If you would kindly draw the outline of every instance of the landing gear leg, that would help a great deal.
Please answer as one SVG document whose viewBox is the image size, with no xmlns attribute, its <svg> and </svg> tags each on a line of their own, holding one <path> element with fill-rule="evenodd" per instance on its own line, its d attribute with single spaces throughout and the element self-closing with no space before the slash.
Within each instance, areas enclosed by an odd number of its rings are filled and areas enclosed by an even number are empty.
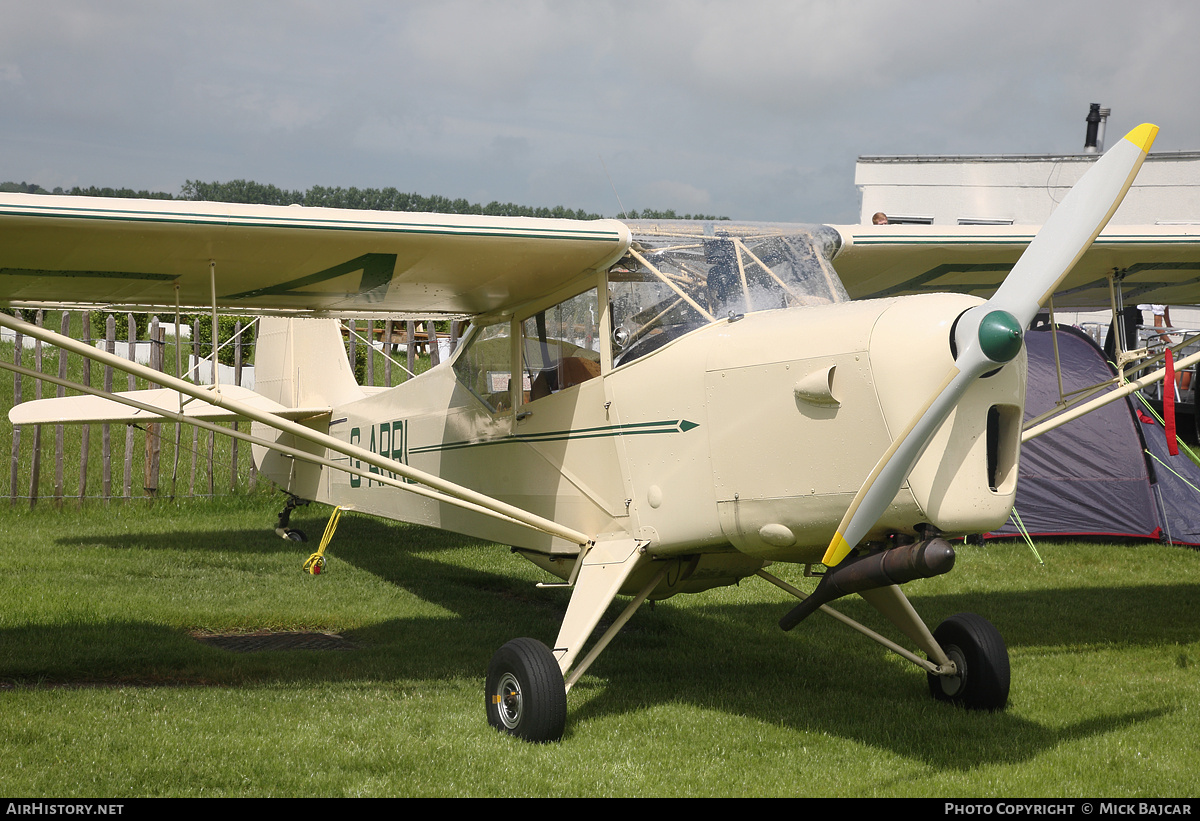
<svg viewBox="0 0 1200 821">
<path fill-rule="evenodd" d="M 296 508 L 308 505 L 309 501 L 289 494 L 285 509 L 279 513 L 275 533 L 285 540 L 296 542 L 307 542 L 307 537 L 303 531 L 289 527 L 291 512 Z"/>
<path fill-rule="evenodd" d="M 578 664 L 575 660 L 615 596 L 634 571 L 645 566 L 650 560 L 642 551 L 642 546 L 636 539 L 621 538 L 596 542 L 576 560 L 582 564 L 574 578 L 575 587 L 553 651 L 535 639 L 521 638 L 508 642 L 494 655 L 488 669 L 485 690 L 488 722 L 494 728 L 530 742 L 559 741 L 565 728 L 567 692 L 661 581 L 673 564 L 665 561 L 659 570 L 648 574 L 638 593 Z"/>
</svg>

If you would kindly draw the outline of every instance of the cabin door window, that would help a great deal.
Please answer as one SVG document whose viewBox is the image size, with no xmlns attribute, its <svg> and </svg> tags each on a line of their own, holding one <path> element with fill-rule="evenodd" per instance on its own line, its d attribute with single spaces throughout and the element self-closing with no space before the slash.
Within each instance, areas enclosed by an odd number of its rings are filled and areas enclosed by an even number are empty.
<svg viewBox="0 0 1200 821">
<path fill-rule="evenodd" d="M 524 395 L 525 401 L 533 401 L 569 388 L 599 376 L 601 372 L 601 351 L 600 311 L 597 288 L 586 292 L 526 318 L 522 323 L 524 371 L 529 387 Z"/>
</svg>

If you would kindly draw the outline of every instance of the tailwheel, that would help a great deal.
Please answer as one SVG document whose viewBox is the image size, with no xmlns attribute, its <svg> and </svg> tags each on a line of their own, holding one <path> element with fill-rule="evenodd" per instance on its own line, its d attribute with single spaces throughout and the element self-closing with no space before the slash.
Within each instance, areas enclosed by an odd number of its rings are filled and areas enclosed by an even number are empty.
<svg viewBox="0 0 1200 821">
<path fill-rule="evenodd" d="M 291 512 L 297 508 L 308 505 L 310 500 L 304 500 L 288 493 L 288 499 L 284 510 L 279 513 L 275 530 L 276 534 L 285 540 L 303 543 L 308 541 L 306 534 L 302 530 L 289 528 Z"/>
<path fill-rule="evenodd" d="M 544 644 L 532 638 L 518 638 L 507 643 L 496 652 L 489 665 L 485 687 L 488 722 L 492 727 L 527 741 L 538 743 L 560 740 L 564 730 L 566 717 L 566 688 L 557 660 Z"/>
<path fill-rule="evenodd" d="M 934 699 L 960 704 L 968 709 L 987 710 L 998 710 L 1006 707 L 1010 684 L 1010 669 L 1007 648 L 998 630 L 987 620 L 973 613 L 959 613 L 945 620 L 933 633 L 935 639 L 958 669 L 954 676 L 928 674 L 928 686 Z"/>
</svg>

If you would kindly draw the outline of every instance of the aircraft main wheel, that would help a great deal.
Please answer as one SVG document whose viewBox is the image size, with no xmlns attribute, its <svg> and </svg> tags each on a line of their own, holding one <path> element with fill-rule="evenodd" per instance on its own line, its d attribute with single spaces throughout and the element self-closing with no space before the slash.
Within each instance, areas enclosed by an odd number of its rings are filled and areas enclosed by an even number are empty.
<svg viewBox="0 0 1200 821">
<path fill-rule="evenodd" d="M 973 613 L 959 613 L 945 620 L 932 634 L 947 655 L 956 665 L 958 672 L 952 676 L 928 675 L 928 685 L 933 698 L 960 704 L 968 709 L 987 710 L 998 710 L 1006 707 L 1010 684 L 1010 669 L 1007 649 L 999 632 L 989 621 Z"/>
<path fill-rule="evenodd" d="M 559 740 L 564 732 L 566 716 L 566 692 L 563 677 L 557 661 L 545 645 L 532 638 L 518 638 L 507 643 L 496 652 L 489 665 L 486 682 L 486 710 L 489 724 L 497 729 L 527 741 L 538 743 Z"/>
</svg>

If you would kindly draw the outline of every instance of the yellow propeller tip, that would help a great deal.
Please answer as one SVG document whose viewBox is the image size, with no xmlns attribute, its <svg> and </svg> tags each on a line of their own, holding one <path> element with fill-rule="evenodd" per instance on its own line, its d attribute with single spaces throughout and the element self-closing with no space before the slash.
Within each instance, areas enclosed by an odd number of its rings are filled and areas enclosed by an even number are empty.
<svg viewBox="0 0 1200 821">
<path fill-rule="evenodd" d="M 842 534 L 838 531 L 830 544 L 821 562 L 828 567 L 834 567 L 841 562 L 853 547 L 847 542 Z"/>
<path fill-rule="evenodd" d="M 1132 143 L 1142 151 L 1148 153 L 1154 141 L 1159 130 L 1158 126 L 1148 123 L 1144 123 L 1131 130 L 1124 138 Z"/>
</svg>

